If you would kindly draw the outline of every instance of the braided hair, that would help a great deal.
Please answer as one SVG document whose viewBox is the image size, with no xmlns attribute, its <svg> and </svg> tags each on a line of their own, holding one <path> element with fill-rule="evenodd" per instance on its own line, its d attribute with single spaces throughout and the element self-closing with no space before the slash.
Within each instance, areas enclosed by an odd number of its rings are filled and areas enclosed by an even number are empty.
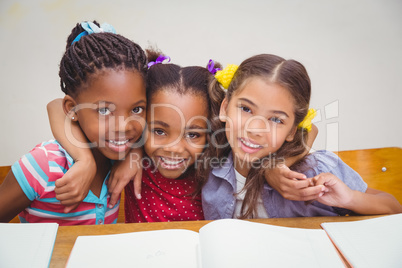
<svg viewBox="0 0 402 268">
<path fill-rule="evenodd" d="M 61 89 L 66 94 L 75 97 L 86 83 L 88 82 L 92 75 L 103 69 L 131 70 L 136 71 L 140 74 L 145 81 L 147 69 L 147 59 L 145 53 L 140 46 L 128 39 L 120 35 L 106 32 L 90 34 L 82 37 L 79 41 L 72 43 L 75 38 L 81 33 L 85 31 L 82 26 L 78 23 L 72 31 L 67 40 L 66 50 L 61 60 L 59 72 Z M 99 23 L 93 21 L 98 27 Z"/>
</svg>

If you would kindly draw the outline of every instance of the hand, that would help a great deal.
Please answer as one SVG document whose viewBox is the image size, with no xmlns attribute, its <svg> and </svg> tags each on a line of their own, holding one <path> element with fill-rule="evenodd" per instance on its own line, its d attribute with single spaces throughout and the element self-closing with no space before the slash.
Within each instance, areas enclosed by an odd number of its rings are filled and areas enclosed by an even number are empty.
<svg viewBox="0 0 402 268">
<path fill-rule="evenodd" d="M 61 204 L 65 206 L 64 213 L 68 213 L 77 208 L 79 204 L 83 201 L 88 194 L 91 184 L 96 174 L 96 165 L 94 161 L 76 161 L 72 167 L 68 170 L 62 178 L 58 179 L 55 183 L 55 189 L 56 197 L 60 202 Z"/>
<path fill-rule="evenodd" d="M 281 164 L 276 167 L 265 171 L 265 176 L 266 180 L 270 186 L 280 193 L 283 197 L 289 200 L 302 201 L 307 201 L 312 200 L 318 198 L 323 189 L 323 186 L 314 186 L 311 178 L 307 178 L 304 174 L 293 171 L 288 168 L 285 164 Z"/>
<path fill-rule="evenodd" d="M 330 173 L 321 173 L 313 178 L 313 183 L 317 186 L 325 186 L 323 193 L 321 193 L 317 199 L 317 201 L 326 205 L 340 207 L 344 208 L 348 207 L 353 198 L 354 191 L 349 188 L 344 182 L 334 175 Z"/>
<path fill-rule="evenodd" d="M 134 153 L 134 154 L 130 156 L 130 161 L 127 160 L 128 158 L 122 161 L 116 161 L 112 168 L 108 183 L 108 189 L 111 196 L 109 202 L 109 208 L 113 208 L 117 202 L 119 198 L 121 193 L 126 185 L 133 179 L 134 191 L 135 196 L 137 199 L 141 199 L 142 168 L 140 165 L 142 155 L 139 155 Z"/>
</svg>

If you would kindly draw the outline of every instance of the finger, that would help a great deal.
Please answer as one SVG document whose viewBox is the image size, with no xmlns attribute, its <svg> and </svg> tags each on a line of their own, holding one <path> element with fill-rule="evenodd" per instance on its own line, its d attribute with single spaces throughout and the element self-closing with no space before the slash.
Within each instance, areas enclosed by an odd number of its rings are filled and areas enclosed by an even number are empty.
<svg viewBox="0 0 402 268">
<path fill-rule="evenodd" d="M 76 199 L 71 198 L 69 199 L 65 199 L 62 201 L 60 201 L 61 204 L 65 206 L 70 206 L 80 204 L 80 203 L 81 202 Z"/>
<path fill-rule="evenodd" d="M 289 170 L 285 172 L 284 171 L 284 176 L 288 178 L 294 179 L 298 179 L 303 180 L 307 178 L 307 176 L 301 173 L 290 170 Z"/>
<path fill-rule="evenodd" d="M 76 209 L 80 203 L 75 203 L 77 204 L 65 206 L 64 211 L 64 213 L 68 213 Z"/>
<path fill-rule="evenodd" d="M 64 175 L 64 176 L 56 180 L 55 185 L 56 188 L 59 188 L 64 186 L 67 185 L 70 180 L 71 182 L 71 180 L 68 176 Z"/>
<path fill-rule="evenodd" d="M 138 174 L 138 172 L 134 178 L 133 183 L 134 189 L 134 193 L 137 199 L 141 199 L 141 195 L 142 179 L 142 174 Z"/>
<path fill-rule="evenodd" d="M 109 178 L 108 185 L 108 189 L 109 193 L 112 193 L 115 189 L 116 186 L 118 182 L 118 180 L 115 180 L 112 176 Z"/>
<path fill-rule="evenodd" d="M 116 204 L 118 201 L 120 197 L 120 195 L 126 184 L 124 183 L 117 183 L 113 190 L 113 191 L 110 192 L 111 197 L 110 198 L 108 207 L 111 208 L 113 208 Z"/>
<path fill-rule="evenodd" d="M 307 188 L 311 186 L 311 181 L 309 180 L 295 180 L 293 181 L 289 181 L 289 188 L 294 189 L 300 189 Z"/>
</svg>

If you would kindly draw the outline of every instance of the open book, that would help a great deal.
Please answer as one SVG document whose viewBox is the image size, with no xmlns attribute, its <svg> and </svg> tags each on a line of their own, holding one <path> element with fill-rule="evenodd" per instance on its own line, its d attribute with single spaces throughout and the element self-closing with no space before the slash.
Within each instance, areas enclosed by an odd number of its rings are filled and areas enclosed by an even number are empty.
<svg viewBox="0 0 402 268">
<path fill-rule="evenodd" d="M 348 262 L 351 267 L 402 267 L 402 214 L 397 214 L 371 219 L 358 221 L 322 223 L 321 225 L 328 234 L 333 242 Z"/>
<path fill-rule="evenodd" d="M 199 233 L 187 230 L 166 230 L 95 236 L 79 236 L 76 241 L 71 253 L 67 264 L 68 268 L 81 267 L 176 267 L 181 267 L 185 268 L 200 267 L 208 268 L 219 267 L 243 268 L 250 267 L 344 267 L 339 255 L 323 229 L 306 229 L 283 227 L 232 219 L 212 221 L 200 229 Z"/>
<path fill-rule="evenodd" d="M 48 267 L 52 253 L 57 233 L 58 227 L 58 223 L 0 223 L 0 267 L 4 268 L 11 267 L 35 267 L 39 268 Z"/>
</svg>

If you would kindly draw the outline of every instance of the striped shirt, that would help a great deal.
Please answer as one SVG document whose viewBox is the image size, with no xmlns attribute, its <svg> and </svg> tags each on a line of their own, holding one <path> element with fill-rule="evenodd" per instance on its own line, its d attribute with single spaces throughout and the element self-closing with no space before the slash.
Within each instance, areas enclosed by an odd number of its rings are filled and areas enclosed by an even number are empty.
<svg viewBox="0 0 402 268">
<path fill-rule="evenodd" d="M 107 208 L 110 196 L 109 197 L 106 184 L 110 171 L 106 177 L 103 183 L 99 198 L 90 191 L 83 201 L 77 208 L 69 213 L 64 213 L 64 206 L 56 199 L 54 190 L 55 186 L 55 181 L 62 177 L 74 163 L 72 158 L 57 141 L 51 140 L 37 145 L 34 149 L 24 156 L 12 166 L 12 171 L 20 186 L 27 198 L 33 202 L 24 210 L 19 215 L 20 221 L 32 223 L 37 222 L 55 222 L 61 225 L 108 224 L 117 222 L 120 201 L 111 209 Z"/>
</svg>

